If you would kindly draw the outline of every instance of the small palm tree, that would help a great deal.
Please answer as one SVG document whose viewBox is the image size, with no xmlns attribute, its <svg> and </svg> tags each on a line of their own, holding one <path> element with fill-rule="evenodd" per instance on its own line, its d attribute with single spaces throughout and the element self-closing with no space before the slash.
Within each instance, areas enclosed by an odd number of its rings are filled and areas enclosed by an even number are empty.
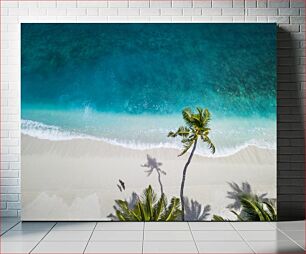
<svg viewBox="0 0 306 254">
<path fill-rule="evenodd" d="M 143 194 L 138 200 L 135 205 L 131 208 L 126 200 L 115 200 L 117 207 L 115 205 L 116 216 L 118 220 L 123 221 L 176 221 L 179 217 L 181 213 L 180 206 L 180 199 L 176 197 L 172 197 L 169 206 L 167 202 L 165 195 L 161 193 L 161 197 L 157 201 L 157 196 L 150 185 L 144 190 Z"/>
<path fill-rule="evenodd" d="M 203 142 L 207 144 L 212 153 L 215 153 L 215 147 L 209 137 L 210 128 L 208 128 L 208 124 L 211 119 L 211 115 L 208 109 L 204 109 L 197 107 L 197 112 L 193 113 L 191 109 L 187 108 L 182 111 L 182 115 L 185 122 L 186 126 L 180 126 L 176 132 L 172 132 L 172 131 L 168 133 L 168 137 L 175 137 L 179 136 L 183 139 L 181 141 L 184 146 L 183 151 L 177 156 L 181 156 L 184 154 L 192 147 L 192 149 L 188 159 L 184 167 L 183 172 L 180 194 L 182 214 L 182 219 L 184 222 L 184 188 L 187 169 L 190 163 L 196 149 L 199 137 Z"/>
<path fill-rule="evenodd" d="M 276 221 L 277 219 L 277 215 L 276 210 L 272 202 L 273 201 L 267 200 L 269 201 L 264 201 L 260 200 L 258 196 L 254 196 L 247 194 L 240 196 L 240 200 L 242 208 L 239 215 L 236 211 L 232 210 L 230 211 L 236 215 L 238 221 Z M 220 216 L 216 215 L 213 216 L 213 221 L 227 221 L 229 220 L 225 219 Z"/>
</svg>

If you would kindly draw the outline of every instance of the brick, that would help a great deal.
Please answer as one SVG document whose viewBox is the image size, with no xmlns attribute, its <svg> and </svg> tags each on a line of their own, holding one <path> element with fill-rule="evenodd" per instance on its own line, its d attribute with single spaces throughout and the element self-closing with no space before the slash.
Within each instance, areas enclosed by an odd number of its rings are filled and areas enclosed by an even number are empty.
<svg viewBox="0 0 306 254">
<path fill-rule="evenodd" d="M 257 18 L 257 22 L 264 23 L 268 23 L 269 21 L 268 22 L 268 17 L 264 16 L 258 16 Z"/>
<path fill-rule="evenodd" d="M 1 194 L 1 201 L 6 201 L 4 202 L 8 201 L 13 202 L 19 201 L 19 195 L 17 194 Z"/>
<path fill-rule="evenodd" d="M 99 8 L 99 15 L 104 16 L 117 16 L 118 14 L 118 9 L 116 8 Z"/>
<path fill-rule="evenodd" d="M 56 1 L 39 1 L 38 6 L 39 4 L 39 8 L 55 8 L 57 5 Z"/>
<path fill-rule="evenodd" d="M 245 12 L 244 8 L 226 8 L 222 9 L 222 15 L 227 16 L 238 16 L 243 15 L 245 14 L 244 10 Z"/>
<path fill-rule="evenodd" d="M 275 8 L 255 8 L 257 9 L 250 8 L 252 9 L 247 9 L 247 14 L 251 16 L 276 16 L 277 14 L 277 9 Z"/>
<path fill-rule="evenodd" d="M 211 0 L 194 0 L 193 3 L 193 7 L 202 7 L 207 8 L 212 7 L 212 3 Z"/>
<path fill-rule="evenodd" d="M 140 9 L 140 15 L 145 16 L 159 16 L 161 12 L 160 9 L 156 8 L 144 8 Z"/>
<path fill-rule="evenodd" d="M 150 18 L 150 22 L 163 23 L 168 22 L 172 22 L 172 18 L 169 16 L 163 16 L 165 17 L 161 16 L 153 16 L 151 17 Z"/>
<path fill-rule="evenodd" d="M 17 217 L 18 215 L 17 210 L 2 210 L 1 212 L 1 216 L 4 217 Z"/>
<path fill-rule="evenodd" d="M 285 24 L 289 24 L 289 17 L 285 16 L 274 16 L 270 17 L 269 15 L 268 20 L 270 23 Z"/>
<path fill-rule="evenodd" d="M 21 208 L 21 203 L 19 202 L 8 202 L 7 204 L 7 208 L 13 210 L 20 210 Z"/>
<path fill-rule="evenodd" d="M 219 22 L 224 23 L 231 22 L 233 21 L 233 17 L 231 16 L 212 16 L 212 21 L 215 22 Z"/>
<path fill-rule="evenodd" d="M 256 0 L 245 0 L 245 7 L 248 8 L 255 8 L 256 6 Z"/>
<path fill-rule="evenodd" d="M 0 170 L 1 178 L 15 178 L 19 177 L 19 171 L 17 170 L 4 170 L 1 166 L 1 172 Z"/>
<path fill-rule="evenodd" d="M 192 0 L 173 0 L 172 3 L 172 7 L 176 8 L 177 7 L 192 7 Z"/>
<path fill-rule="evenodd" d="M 288 0 L 269 0 L 268 3 L 268 7 L 274 7 L 278 8 L 285 7 L 289 7 L 290 3 Z"/>
<path fill-rule="evenodd" d="M 303 0 L 290 0 L 290 7 L 301 7 L 301 8 L 305 7 L 305 1 Z"/>
<path fill-rule="evenodd" d="M 29 9 L 25 8 L 27 9 L 14 8 L 10 8 L 9 11 L 9 15 L 12 16 L 25 16 L 29 15 Z"/>
<path fill-rule="evenodd" d="M 100 22 L 104 23 L 109 20 L 108 19 L 106 16 L 77 16 L 75 17 L 70 17 L 72 18 L 76 18 L 76 21 L 81 22 L 87 23 L 91 23 L 95 22 L 98 23 L 102 23 Z"/>
<path fill-rule="evenodd" d="M 0 186 L 1 192 L 3 194 L 16 194 L 20 193 L 20 186 Z"/>
<path fill-rule="evenodd" d="M 150 8 L 170 8 L 171 6 L 171 0 L 153 0 L 155 1 L 150 1 Z"/>
<path fill-rule="evenodd" d="M 244 0 L 233 0 L 233 7 L 236 8 L 244 8 L 245 6 Z"/>
<path fill-rule="evenodd" d="M 208 17 L 198 16 L 194 16 L 196 17 L 192 17 L 193 22 L 205 23 L 210 22 L 211 22 L 212 18 L 213 17 L 207 16 Z"/>
<path fill-rule="evenodd" d="M 165 9 L 161 9 L 161 15 L 170 16 L 179 16 L 183 14 L 183 9 L 181 8 L 163 8 Z"/>
<path fill-rule="evenodd" d="M 121 16 L 138 16 L 140 12 L 141 11 L 137 8 L 119 8 L 118 11 L 118 15 Z"/>
<path fill-rule="evenodd" d="M 104 8 L 102 7 L 106 8 L 107 6 L 107 1 L 105 0 L 99 0 L 101 1 L 97 0 L 99 1 L 77 1 L 77 7 L 84 8 Z M 115 2 L 117 1 L 113 1 L 111 2 Z M 128 6 L 124 6 L 122 7 L 126 7 Z M 110 7 L 112 7 L 111 5 Z"/>
<path fill-rule="evenodd" d="M 186 16 L 200 16 L 202 13 L 202 9 L 200 8 L 184 8 L 183 11 L 183 15 Z"/>
<path fill-rule="evenodd" d="M 47 11 L 47 15 L 52 16 L 63 16 L 67 15 L 67 9 L 63 8 L 62 9 L 56 8 L 52 9 L 48 9 Z"/>
<path fill-rule="evenodd" d="M 260 8 L 266 8 L 268 5 L 267 0 L 258 0 L 257 3 L 257 7 Z"/>
<path fill-rule="evenodd" d="M 290 19 L 290 23 L 295 24 L 304 24 L 305 20 L 305 17 L 295 16 L 291 16 Z"/>
<path fill-rule="evenodd" d="M 97 8 L 87 8 L 86 10 L 86 14 L 89 16 L 98 16 L 99 14 L 99 9 Z"/>
<path fill-rule="evenodd" d="M 227 8 L 232 8 L 233 6 L 233 1 L 231 0 L 212 0 L 212 6 L 213 8 L 217 7 L 218 9 L 218 7 Z"/>
<path fill-rule="evenodd" d="M 190 22 L 192 21 L 192 17 L 188 16 L 175 16 L 173 17 L 172 18 L 172 22 L 176 22 L 181 23 L 181 22 L 183 23 Z"/>
<path fill-rule="evenodd" d="M 0 181 L 1 186 L 15 186 L 19 185 L 19 181 L 18 178 L 1 178 Z"/>
<path fill-rule="evenodd" d="M 18 8 L 18 1 L 1 1 L 1 8 Z"/>
<path fill-rule="evenodd" d="M 202 8 L 202 15 L 205 16 L 221 16 L 222 12 L 221 8 Z"/>
<path fill-rule="evenodd" d="M 67 9 L 67 15 L 70 16 L 82 16 L 86 15 L 86 9 L 84 8 L 72 8 L 70 9 L 71 8 Z"/>
<path fill-rule="evenodd" d="M 57 8 L 76 8 L 77 6 L 77 1 L 73 1 L 71 0 L 67 1 L 59 0 L 61 1 L 57 1 Z"/>
<path fill-rule="evenodd" d="M 279 15 L 282 16 L 298 16 L 300 12 L 301 11 L 297 8 L 280 8 L 279 11 Z"/>
<path fill-rule="evenodd" d="M 47 9 L 45 8 L 33 8 L 29 9 L 29 15 L 32 16 L 38 16 L 47 15 Z"/>
<path fill-rule="evenodd" d="M 121 1 L 109 1 L 108 3 L 108 7 L 114 7 L 118 8 L 123 7 L 121 8 L 126 7 L 127 9 L 128 5 L 128 1 L 127 0 L 123 1 L 125 0 Z"/>
<path fill-rule="evenodd" d="M 132 8 L 141 8 L 150 7 L 150 1 L 148 0 L 130 0 L 129 3 L 129 7 Z"/>
</svg>

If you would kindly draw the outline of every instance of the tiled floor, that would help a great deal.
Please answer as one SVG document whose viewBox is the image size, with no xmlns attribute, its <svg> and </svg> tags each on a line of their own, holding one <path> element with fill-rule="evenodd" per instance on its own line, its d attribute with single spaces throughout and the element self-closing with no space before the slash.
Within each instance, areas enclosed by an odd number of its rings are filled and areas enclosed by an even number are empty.
<svg viewBox="0 0 306 254">
<path fill-rule="evenodd" d="M 247 223 L 237 222 L 199 222 L 141 223 L 133 222 L 129 223 L 111 222 L 26 222 L 22 223 L 17 219 L 1 218 L 1 253 L 125 253 L 288 253 L 304 253 L 305 243 L 305 221 L 266 223 L 251 222 Z"/>
</svg>

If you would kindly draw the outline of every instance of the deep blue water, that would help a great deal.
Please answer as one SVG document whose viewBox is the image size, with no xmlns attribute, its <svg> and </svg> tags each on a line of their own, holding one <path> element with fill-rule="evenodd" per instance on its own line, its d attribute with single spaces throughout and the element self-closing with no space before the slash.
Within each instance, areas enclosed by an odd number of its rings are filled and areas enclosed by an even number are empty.
<svg viewBox="0 0 306 254">
<path fill-rule="evenodd" d="M 22 24 L 21 46 L 22 50 L 22 128 L 24 133 L 56 139 L 71 136 L 88 135 L 127 144 L 152 145 L 180 145 L 176 141 L 167 139 L 166 135 L 168 131 L 182 124 L 180 113 L 183 108 L 199 106 L 208 108 L 213 113 L 212 126 L 212 136 L 217 144 L 217 150 L 236 148 L 249 144 L 255 144 L 267 147 L 275 147 L 276 137 L 276 26 L 272 24 Z"/>
<path fill-rule="evenodd" d="M 203 106 L 221 115 L 262 116 L 275 117 L 276 101 L 276 28 L 275 24 L 22 24 L 22 105 L 33 104 L 49 108 L 60 107 L 80 108 L 89 106 L 98 111 L 136 114 L 147 113 L 162 114 L 177 113 L 187 106 Z"/>
</svg>

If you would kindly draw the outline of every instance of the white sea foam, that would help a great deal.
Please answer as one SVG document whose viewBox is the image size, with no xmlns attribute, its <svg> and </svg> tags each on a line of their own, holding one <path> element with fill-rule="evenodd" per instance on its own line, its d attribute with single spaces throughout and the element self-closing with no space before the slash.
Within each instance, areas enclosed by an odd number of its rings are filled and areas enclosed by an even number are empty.
<svg viewBox="0 0 306 254">
<path fill-rule="evenodd" d="M 75 131 L 71 131 L 65 130 L 57 126 L 44 124 L 36 121 L 28 120 L 21 120 L 21 130 L 22 134 L 28 135 L 37 138 L 41 139 L 45 139 L 55 141 L 61 141 L 77 139 L 86 139 L 98 141 L 102 141 L 110 144 L 136 150 L 142 150 L 164 148 L 168 148 L 180 150 L 183 148 L 179 140 L 172 140 L 173 142 L 146 143 L 133 140 L 127 141 L 119 140 L 115 138 L 111 139 L 110 138 L 98 137 L 91 135 L 80 133 Z M 213 156 L 209 151 L 209 150 L 205 145 L 201 144 L 197 147 L 196 154 L 207 157 L 222 157 L 232 155 L 238 152 L 251 146 L 253 146 L 264 149 L 276 149 L 276 144 L 272 144 L 263 141 L 259 142 L 254 139 L 252 139 L 244 143 L 231 147 L 217 147 L 216 153 Z"/>
</svg>

